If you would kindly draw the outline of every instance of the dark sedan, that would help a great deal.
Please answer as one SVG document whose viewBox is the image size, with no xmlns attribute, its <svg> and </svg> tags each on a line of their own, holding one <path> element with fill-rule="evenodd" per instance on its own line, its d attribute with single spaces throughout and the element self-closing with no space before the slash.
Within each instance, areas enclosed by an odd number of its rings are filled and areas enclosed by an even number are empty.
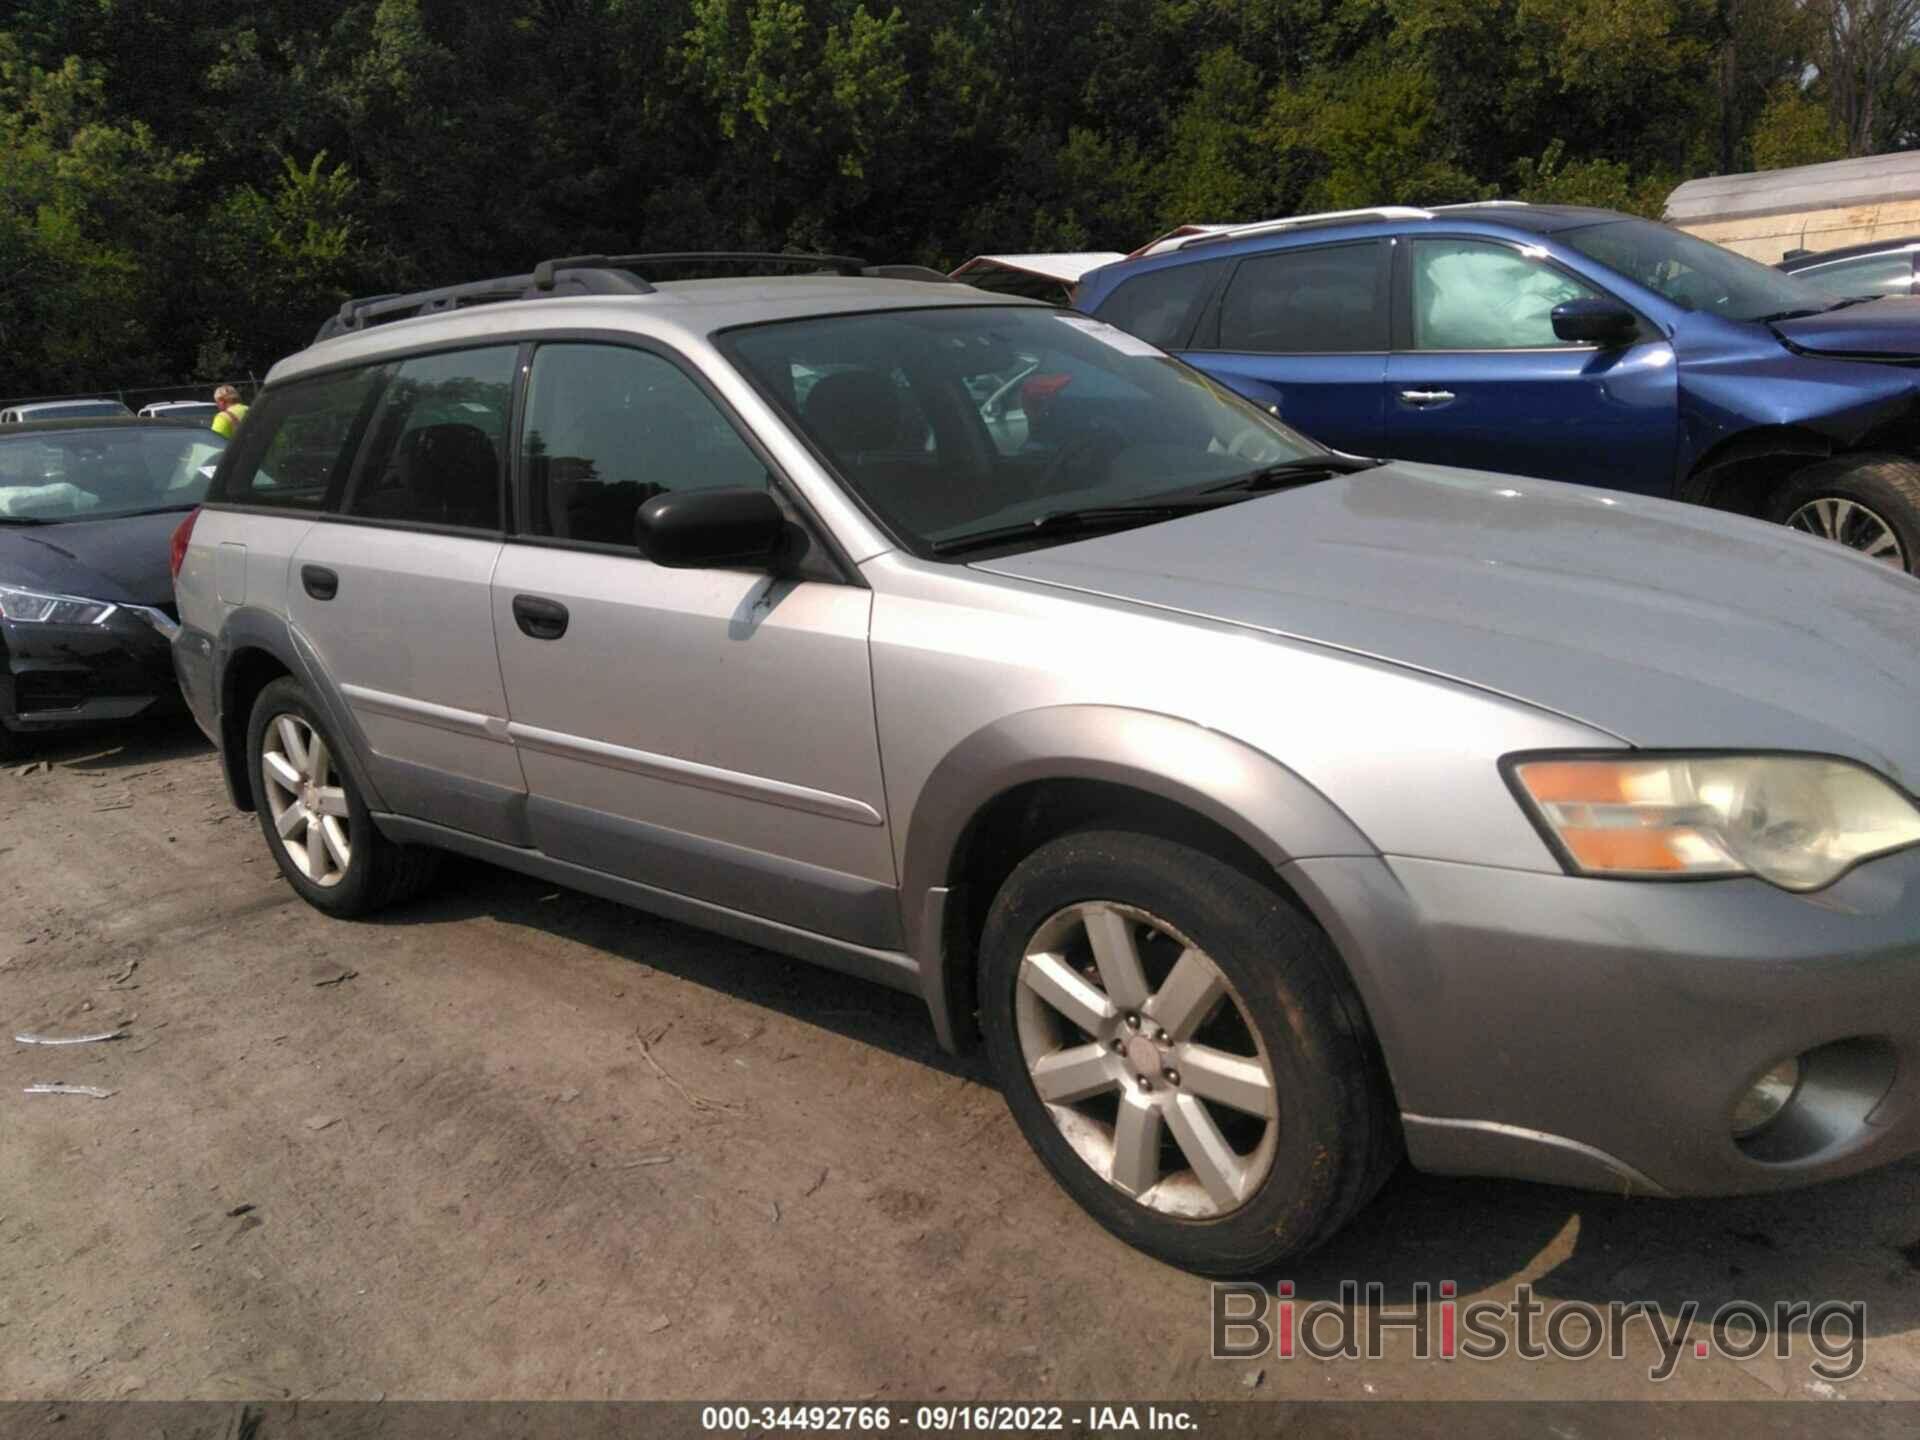
<svg viewBox="0 0 1920 1440">
<path fill-rule="evenodd" d="M 198 424 L 151 420 L 79 419 L 22 424 L 0 433 L 0 753 L 18 747 L 25 735 L 96 721 L 123 719 L 179 704 L 168 644 L 177 624 L 169 571 L 170 538 L 182 515 L 199 503 L 226 440 Z"/>
</svg>

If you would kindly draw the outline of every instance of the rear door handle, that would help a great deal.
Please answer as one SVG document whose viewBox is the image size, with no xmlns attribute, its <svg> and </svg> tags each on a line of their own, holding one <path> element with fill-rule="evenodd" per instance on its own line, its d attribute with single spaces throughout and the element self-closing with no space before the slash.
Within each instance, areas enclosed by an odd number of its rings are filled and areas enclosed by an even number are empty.
<svg viewBox="0 0 1920 1440">
<path fill-rule="evenodd" d="M 524 594 L 515 596 L 512 602 L 512 611 L 519 628 L 532 639 L 551 640 L 560 638 L 565 634 L 569 620 L 569 612 L 563 604 L 546 598 Z"/>
<path fill-rule="evenodd" d="M 309 596 L 320 601 L 331 601 L 338 592 L 339 578 L 336 572 L 329 568 L 312 564 L 306 564 L 301 567 L 301 578 L 304 589 Z"/>
<path fill-rule="evenodd" d="M 1456 398 L 1454 392 L 1443 390 L 1428 390 L 1406 389 L 1399 392 L 1401 399 L 1414 406 L 1425 406 L 1443 404 Z"/>
</svg>

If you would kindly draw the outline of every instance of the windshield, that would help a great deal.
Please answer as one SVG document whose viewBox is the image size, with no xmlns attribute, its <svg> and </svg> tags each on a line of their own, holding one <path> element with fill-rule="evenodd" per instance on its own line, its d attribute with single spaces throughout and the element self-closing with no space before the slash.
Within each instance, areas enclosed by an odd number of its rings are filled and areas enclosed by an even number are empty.
<svg viewBox="0 0 1920 1440">
<path fill-rule="evenodd" d="M 1630 219 L 1557 232 L 1555 238 L 1685 308 L 1736 321 L 1759 321 L 1821 311 L 1832 306 L 1835 299 L 1807 282 L 1661 224 Z"/>
<path fill-rule="evenodd" d="M 1131 335 L 1086 317 L 1043 307 L 970 307 L 888 311 L 749 326 L 721 336 L 721 343 L 768 397 L 823 451 L 836 470 L 884 524 L 922 553 L 952 550 L 966 537 L 1093 507 L 1127 506 L 1182 492 L 1190 494 L 1286 461 L 1328 454 L 1258 409 Z"/>
<path fill-rule="evenodd" d="M 18 436 L 0 436 L 0 523 L 54 522 L 97 519 L 157 509 L 186 509 L 200 503 L 225 440 L 213 432 L 178 428 L 125 427 L 44 431 Z"/>
</svg>

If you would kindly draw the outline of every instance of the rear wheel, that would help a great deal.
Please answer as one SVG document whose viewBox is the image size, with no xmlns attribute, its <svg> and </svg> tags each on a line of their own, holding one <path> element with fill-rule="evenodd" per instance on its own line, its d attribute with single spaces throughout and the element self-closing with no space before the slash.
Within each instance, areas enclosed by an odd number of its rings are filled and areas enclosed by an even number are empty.
<svg viewBox="0 0 1920 1440">
<path fill-rule="evenodd" d="M 395 845 L 378 832 L 341 759 L 339 747 L 300 686 L 289 677 L 269 683 L 257 698 L 250 716 L 248 754 L 256 808 L 270 851 L 289 883 L 314 907 L 342 917 L 364 914 L 418 892 L 433 875 L 439 852 Z"/>
<path fill-rule="evenodd" d="M 1772 506 L 1772 518 L 1794 529 L 1840 543 L 1890 567 L 1920 574 L 1920 464 L 1893 456 L 1843 456 L 1810 466 L 1791 477 Z"/>
<path fill-rule="evenodd" d="M 1123 1240 L 1176 1266 L 1214 1275 L 1247 1274 L 1314 1247 L 1339 1229 L 1374 1193 L 1401 1153 L 1391 1094 L 1357 996 L 1324 933 L 1276 892 L 1221 861 L 1174 842 L 1122 832 L 1083 832 L 1052 841 L 1019 865 L 994 902 L 983 938 L 980 1005 L 989 1056 L 1014 1118 L 1054 1176 L 1094 1218 Z"/>
</svg>

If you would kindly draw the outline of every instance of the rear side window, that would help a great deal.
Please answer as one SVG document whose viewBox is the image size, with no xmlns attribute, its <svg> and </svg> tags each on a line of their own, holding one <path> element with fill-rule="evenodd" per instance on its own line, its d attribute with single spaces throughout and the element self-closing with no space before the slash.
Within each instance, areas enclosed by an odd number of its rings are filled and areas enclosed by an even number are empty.
<svg viewBox="0 0 1920 1440">
<path fill-rule="evenodd" d="M 1219 342 L 1221 350 L 1257 353 L 1330 353 L 1384 351 L 1388 342 L 1387 268 L 1383 243 L 1366 243 L 1292 250 L 1250 257 L 1238 266 L 1221 303 Z"/>
<path fill-rule="evenodd" d="M 552 344 L 537 350 L 530 377 L 523 445 L 532 533 L 555 538 L 628 547 L 634 546 L 638 507 L 653 496 L 674 491 L 768 485 L 767 469 L 712 400 L 674 363 L 651 352 L 603 344 Z"/>
<path fill-rule="evenodd" d="M 382 397 L 346 510 L 351 515 L 384 521 L 498 531 L 503 528 L 504 455 L 517 346 L 504 346 L 417 357 L 400 362 Z"/>
<path fill-rule="evenodd" d="M 342 481 L 358 444 L 369 405 L 378 390 L 383 367 L 371 366 L 278 387 L 251 408 L 235 447 L 237 453 L 217 498 L 233 504 L 315 511 L 322 509 L 335 482 Z"/>
<path fill-rule="evenodd" d="M 1183 348 L 1197 317 L 1224 265 L 1219 261 L 1168 266 L 1123 282 L 1097 310 L 1099 318 L 1165 350 Z"/>
</svg>

